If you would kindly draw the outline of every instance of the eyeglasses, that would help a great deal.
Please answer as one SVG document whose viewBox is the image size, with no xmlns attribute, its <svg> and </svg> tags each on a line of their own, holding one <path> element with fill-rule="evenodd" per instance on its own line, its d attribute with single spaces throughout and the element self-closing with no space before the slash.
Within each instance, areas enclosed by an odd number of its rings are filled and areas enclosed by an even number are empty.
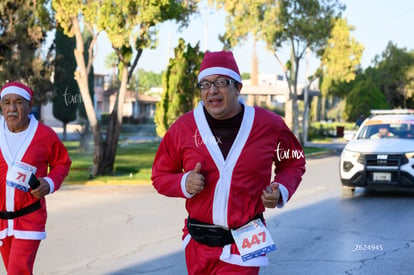
<svg viewBox="0 0 414 275">
<path fill-rule="evenodd" d="M 214 85 L 214 87 L 219 88 L 223 88 L 235 82 L 234 80 L 230 79 L 229 79 L 220 78 L 213 81 L 210 81 L 204 80 L 199 83 L 198 82 L 198 87 L 203 90 L 207 90 L 211 88 L 211 85 Z"/>
</svg>

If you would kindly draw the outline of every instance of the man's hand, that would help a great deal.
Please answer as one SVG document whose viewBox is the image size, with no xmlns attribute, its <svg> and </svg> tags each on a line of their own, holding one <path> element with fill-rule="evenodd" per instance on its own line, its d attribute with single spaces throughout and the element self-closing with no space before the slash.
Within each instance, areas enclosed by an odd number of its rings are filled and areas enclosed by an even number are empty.
<svg viewBox="0 0 414 275">
<path fill-rule="evenodd" d="M 40 183 L 39 187 L 33 190 L 31 190 L 31 194 L 38 199 L 40 199 L 44 197 L 48 194 L 49 194 L 50 190 L 50 186 L 48 182 L 42 178 L 38 178 L 38 179 Z"/>
<path fill-rule="evenodd" d="M 279 183 L 274 183 L 270 185 L 269 185 L 267 189 L 262 191 L 264 192 L 263 193 L 261 197 L 263 202 L 264 206 L 268 208 L 275 208 L 280 198 L 280 196 Z"/>
<path fill-rule="evenodd" d="M 196 194 L 200 192 L 204 189 L 204 176 L 200 173 L 201 171 L 201 164 L 202 163 L 198 162 L 195 167 L 194 170 L 189 173 L 186 179 L 186 185 L 185 183 L 186 191 L 190 194 Z"/>
</svg>

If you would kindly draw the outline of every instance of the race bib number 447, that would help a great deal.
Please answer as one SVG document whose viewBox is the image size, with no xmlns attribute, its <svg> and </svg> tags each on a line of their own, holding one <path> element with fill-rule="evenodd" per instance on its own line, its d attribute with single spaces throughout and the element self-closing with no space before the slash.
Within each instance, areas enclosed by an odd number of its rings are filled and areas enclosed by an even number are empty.
<svg viewBox="0 0 414 275">
<path fill-rule="evenodd" d="M 277 249 L 268 230 L 260 219 L 256 219 L 243 226 L 240 228 L 231 231 L 236 244 L 241 255 L 243 261 L 247 261 L 262 255 L 270 252 Z"/>
</svg>

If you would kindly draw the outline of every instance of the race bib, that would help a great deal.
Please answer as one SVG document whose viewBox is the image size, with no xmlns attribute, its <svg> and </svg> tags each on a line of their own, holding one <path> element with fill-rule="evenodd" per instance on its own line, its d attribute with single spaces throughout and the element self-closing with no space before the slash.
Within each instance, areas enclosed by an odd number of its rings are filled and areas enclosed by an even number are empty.
<svg viewBox="0 0 414 275">
<path fill-rule="evenodd" d="M 10 186 L 25 192 L 28 192 L 30 188 L 29 182 L 31 175 L 36 173 L 37 167 L 21 162 L 16 162 L 10 167 L 9 167 L 6 178 L 6 183 Z"/>
<path fill-rule="evenodd" d="M 256 219 L 241 227 L 235 230 L 231 230 L 232 234 L 241 256 L 243 261 L 247 261 L 249 260 L 270 252 L 277 249 L 268 230 L 260 219 Z"/>
</svg>

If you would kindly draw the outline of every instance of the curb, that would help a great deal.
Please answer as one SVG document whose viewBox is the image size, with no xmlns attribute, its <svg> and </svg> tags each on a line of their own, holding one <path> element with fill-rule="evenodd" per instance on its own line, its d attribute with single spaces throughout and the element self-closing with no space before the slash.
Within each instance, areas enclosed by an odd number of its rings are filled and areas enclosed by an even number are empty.
<svg viewBox="0 0 414 275">
<path fill-rule="evenodd" d="M 305 155 L 305 159 L 310 159 L 321 158 L 330 156 L 337 155 L 341 153 L 341 150 L 339 149 L 327 149 L 327 150 L 322 152 L 318 152 L 312 153 Z"/>
</svg>

